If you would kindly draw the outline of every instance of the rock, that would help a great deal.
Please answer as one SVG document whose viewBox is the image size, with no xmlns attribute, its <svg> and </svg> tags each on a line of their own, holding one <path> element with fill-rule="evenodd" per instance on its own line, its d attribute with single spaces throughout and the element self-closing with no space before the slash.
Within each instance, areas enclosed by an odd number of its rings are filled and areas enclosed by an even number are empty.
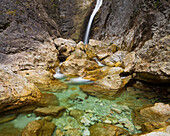
<svg viewBox="0 0 170 136">
<path fill-rule="evenodd" d="M 74 109 L 70 111 L 69 115 L 72 116 L 80 123 L 81 118 L 84 114 L 84 112 L 82 110 Z"/>
<path fill-rule="evenodd" d="M 118 122 L 123 125 L 123 126 L 129 130 L 129 132 L 133 133 L 135 130 L 135 128 L 132 122 L 131 122 L 126 118 L 121 118 Z"/>
<path fill-rule="evenodd" d="M 39 106 L 43 107 L 54 106 L 58 106 L 59 104 L 58 98 L 53 94 L 46 93 L 42 93 L 42 95 L 40 101 L 36 104 Z"/>
<path fill-rule="evenodd" d="M 124 67 L 125 67 L 124 72 L 130 72 L 128 73 L 134 72 L 134 69 L 136 64 L 141 62 L 142 61 L 141 58 L 137 57 L 136 53 L 135 52 L 131 52 L 127 54 L 123 59 L 123 63 Z"/>
<path fill-rule="evenodd" d="M 169 136 L 170 134 L 170 124 L 169 126 L 162 128 L 156 130 L 152 132 L 140 135 L 141 136 Z"/>
<path fill-rule="evenodd" d="M 87 85 L 81 85 L 80 87 L 83 92 L 84 90 L 84 92 L 94 96 L 101 97 L 108 97 L 113 98 L 118 94 L 120 94 L 118 93 L 122 91 L 121 90 L 129 80 L 130 78 L 131 77 L 127 77 L 128 79 L 124 78 L 126 79 L 121 79 L 121 77 L 116 73 L 122 72 L 116 70 L 114 75 L 111 71 L 110 71 L 109 75 L 107 75 L 91 84 Z"/>
<path fill-rule="evenodd" d="M 0 22 L 0 42 L 1 40 L 0 47 L 0 63 L 4 65 L 8 65 L 12 67 L 12 71 L 26 70 L 31 69 L 37 69 L 41 68 L 47 70 L 56 66 L 58 53 L 51 37 L 49 36 L 59 36 L 58 27 L 56 23 L 50 18 L 46 12 L 42 2 L 34 1 L 28 2 L 28 1 L 23 4 L 16 2 L 2 0 L 0 5 L 3 5 L 0 10 L 3 11 L 0 15 L 0 20 L 4 20 Z M 32 17 L 29 17 L 30 13 Z M 35 8 L 37 6 L 40 8 Z"/>
<path fill-rule="evenodd" d="M 65 132 L 65 136 L 82 136 L 81 133 L 82 132 L 76 129 L 72 129 L 74 130 L 68 130 Z"/>
<path fill-rule="evenodd" d="M 127 136 L 129 135 L 127 131 L 124 129 L 113 125 L 100 123 L 98 123 L 90 127 L 90 136 Z"/>
<path fill-rule="evenodd" d="M 143 132 L 151 132 L 158 128 L 162 128 L 168 126 L 169 122 L 168 121 L 166 122 L 147 122 L 142 124 L 142 128 Z"/>
<path fill-rule="evenodd" d="M 61 116 L 64 112 L 65 111 L 65 107 L 61 106 L 49 106 L 51 107 L 39 108 L 38 108 L 35 110 L 34 111 L 35 114 L 41 116 L 52 116 L 57 117 Z"/>
<path fill-rule="evenodd" d="M 42 119 L 48 122 L 50 122 L 54 119 L 50 116 L 46 116 Z"/>
<path fill-rule="evenodd" d="M 13 109 L 9 110 L 4 112 L 3 114 L 7 115 L 14 114 L 26 113 L 30 113 L 31 112 L 37 108 L 37 106 L 34 102 L 34 105 L 30 104 L 32 105 L 26 105 Z M 37 101 L 37 103 L 38 103 L 38 102 Z"/>
<path fill-rule="evenodd" d="M 28 124 L 23 130 L 22 132 L 22 136 L 39 136 L 37 135 L 42 136 L 50 136 L 52 135 L 55 128 L 56 127 L 54 123 L 43 121 L 45 120 L 36 120 L 38 121 L 33 121 Z"/>
<path fill-rule="evenodd" d="M 13 120 L 17 117 L 17 114 L 13 114 L 11 115 L 1 116 L 0 119 L 0 124 Z"/>
<path fill-rule="evenodd" d="M 113 68 L 109 67 L 104 67 L 94 70 L 89 71 L 85 71 L 85 74 L 83 78 L 86 79 L 94 81 L 101 79 L 107 75 L 118 74 L 122 73 L 123 71 L 123 69 L 119 67 L 115 68 L 117 67 L 111 67 Z"/>
<path fill-rule="evenodd" d="M 11 71 L 10 67 L 2 66 L 1 64 L 0 69 L 0 87 L 1 85 L 0 94 L 1 98 L 0 99 L 0 112 L 1 112 L 17 108 L 25 105 L 29 105 L 34 104 L 40 100 L 41 96 L 40 90 L 33 84 L 28 82 L 28 80 L 20 75 L 16 74 L 15 74 Z"/>
<path fill-rule="evenodd" d="M 69 60 L 62 63 L 60 67 L 61 72 L 67 76 L 83 76 L 84 71 L 87 70 L 93 70 L 99 67 L 94 61 L 90 61 L 85 59 L 72 59 L 74 60 Z"/>
<path fill-rule="evenodd" d="M 112 54 L 108 57 L 107 57 L 100 62 L 108 66 L 117 66 L 115 67 L 119 66 L 123 66 L 121 64 L 123 60 L 124 56 L 125 57 L 127 53 L 127 51 L 119 51 L 115 52 L 114 54 Z"/>
<path fill-rule="evenodd" d="M 58 56 L 60 61 L 64 61 L 67 57 L 71 55 L 71 53 L 75 50 L 76 44 L 76 42 L 70 39 L 69 39 L 58 38 L 54 40 L 54 42 L 59 52 L 59 56 Z"/>
<path fill-rule="evenodd" d="M 67 60 L 80 59 L 86 59 L 87 57 L 87 56 L 84 51 L 80 50 L 81 49 L 77 49 L 72 53 L 71 54 L 66 60 L 67 62 Z"/>
<path fill-rule="evenodd" d="M 4 124 L 0 126 L 0 136 L 17 136 L 21 135 L 21 131 L 18 127 L 17 129 L 13 123 L 4 123 Z"/>
<path fill-rule="evenodd" d="M 96 57 L 100 60 L 105 58 L 109 56 L 114 52 L 116 51 L 116 45 L 113 44 L 109 45 L 108 44 L 101 41 L 97 41 L 97 40 L 90 39 L 89 41 L 89 45 L 85 48 L 87 56 L 92 59 L 94 57 Z"/>
<path fill-rule="evenodd" d="M 139 110 L 135 112 L 135 116 L 134 121 L 135 125 L 137 125 L 142 126 L 143 124 L 143 130 L 156 129 L 160 126 L 164 126 L 170 117 L 170 108 L 169 104 L 159 103 L 155 103 L 155 105 L 153 106 L 144 108 Z M 152 128 L 146 128 L 147 126 L 149 127 L 150 125 L 148 124 L 152 124 L 153 125 Z"/>
<path fill-rule="evenodd" d="M 27 78 L 28 81 L 34 83 L 40 90 L 45 91 L 55 92 L 63 90 L 68 88 L 68 85 L 55 79 L 53 76 L 53 74 L 48 71 L 39 69 L 35 70 L 30 70 L 18 71 L 19 74 Z"/>
</svg>

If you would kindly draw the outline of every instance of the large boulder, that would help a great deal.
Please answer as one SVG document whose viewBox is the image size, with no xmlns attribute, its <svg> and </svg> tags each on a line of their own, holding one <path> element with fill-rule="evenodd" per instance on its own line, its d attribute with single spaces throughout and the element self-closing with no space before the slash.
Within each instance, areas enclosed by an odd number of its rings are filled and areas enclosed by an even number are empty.
<svg viewBox="0 0 170 136">
<path fill-rule="evenodd" d="M 168 125 L 169 121 L 168 121 L 170 117 L 170 106 L 169 104 L 159 103 L 155 103 L 155 105 L 153 106 L 148 107 L 144 108 L 142 108 L 135 110 L 134 117 L 134 121 L 135 125 L 138 125 L 142 126 L 143 131 L 152 131 L 152 130 L 160 128 L 165 126 Z"/>
<path fill-rule="evenodd" d="M 90 127 L 90 136 L 127 136 L 129 135 L 127 130 L 124 129 L 117 126 L 112 125 L 108 124 L 98 123 Z"/>
<path fill-rule="evenodd" d="M 52 135 L 55 128 L 56 127 L 54 123 L 43 121 L 45 120 L 36 120 L 38 121 L 33 121 L 28 124 L 23 130 L 21 136 L 50 136 Z"/>
<path fill-rule="evenodd" d="M 100 67 L 98 65 L 96 62 L 85 59 L 72 59 L 74 60 L 69 60 L 62 63 L 60 67 L 61 72 L 66 75 L 69 76 L 83 76 L 83 74 L 85 71 L 86 70 L 93 70 Z"/>
<path fill-rule="evenodd" d="M 30 70 L 18 71 L 19 74 L 27 78 L 28 81 L 35 84 L 40 90 L 45 91 L 55 92 L 63 90 L 68 88 L 68 85 L 60 81 L 55 79 L 53 76 L 53 74 L 48 71 L 40 69 L 35 69 L 37 70 Z"/>
<path fill-rule="evenodd" d="M 83 92 L 84 90 L 84 92 L 94 96 L 100 97 L 113 98 L 122 91 L 122 89 L 129 81 L 132 77 L 130 76 L 125 77 L 121 78 L 119 74 L 120 72 L 121 74 L 121 68 L 120 70 L 120 71 L 119 71 L 115 69 L 115 73 L 114 74 L 114 70 L 110 70 L 110 73 L 106 73 L 108 74 L 103 77 L 101 75 L 101 79 L 99 79 L 95 81 L 94 82 L 94 83 L 87 85 L 81 85 L 80 87 Z"/>
<path fill-rule="evenodd" d="M 29 83 L 28 80 L 20 75 L 18 75 L 12 72 L 10 68 L 5 66 L 0 66 L 0 103 L 0 112 L 6 111 L 12 109 L 20 107 L 24 105 L 34 104 L 40 100 L 41 96 L 40 90 L 32 83 Z"/>
</svg>

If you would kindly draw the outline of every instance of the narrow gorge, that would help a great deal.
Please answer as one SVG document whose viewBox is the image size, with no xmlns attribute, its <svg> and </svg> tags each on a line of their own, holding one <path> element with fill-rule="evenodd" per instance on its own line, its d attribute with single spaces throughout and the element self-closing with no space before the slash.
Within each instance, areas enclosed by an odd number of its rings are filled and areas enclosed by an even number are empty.
<svg viewBox="0 0 170 136">
<path fill-rule="evenodd" d="M 170 136 L 170 26 L 170 2 L 166 0 L 60 0 L 0 0 L 0 9 L 0 136 Z"/>
</svg>

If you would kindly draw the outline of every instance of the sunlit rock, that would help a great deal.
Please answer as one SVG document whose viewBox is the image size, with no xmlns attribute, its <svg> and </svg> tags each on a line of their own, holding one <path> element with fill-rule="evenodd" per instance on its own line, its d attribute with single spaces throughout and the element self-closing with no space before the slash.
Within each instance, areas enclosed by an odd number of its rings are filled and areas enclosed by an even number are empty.
<svg viewBox="0 0 170 136">
<path fill-rule="evenodd" d="M 91 70 L 95 69 L 99 67 L 96 62 L 84 59 L 72 59 L 74 60 L 70 60 L 63 62 L 61 66 L 60 67 L 61 73 L 62 73 L 67 76 L 83 76 L 84 71 L 87 70 Z"/>
<path fill-rule="evenodd" d="M 123 69 L 120 67 L 104 67 L 100 68 L 97 68 L 99 69 L 89 71 L 85 71 L 85 74 L 83 78 L 85 79 L 89 79 L 90 80 L 95 81 L 99 79 L 102 79 L 104 76 L 109 75 L 115 74 L 119 74 L 123 72 Z"/>
<path fill-rule="evenodd" d="M 108 66 L 116 66 L 114 65 L 119 66 L 123 66 L 119 63 L 122 63 L 124 57 L 126 56 L 127 52 L 128 51 L 119 51 L 115 52 L 114 54 L 112 54 L 101 61 L 102 63 Z"/>
<path fill-rule="evenodd" d="M 85 49 L 86 51 L 87 56 L 90 58 L 96 57 L 100 60 L 105 58 L 109 56 L 114 52 L 116 51 L 116 45 L 112 44 L 111 45 L 107 43 L 104 42 L 91 39 L 90 38 L 89 43 L 86 47 Z"/>
<path fill-rule="evenodd" d="M 20 76 L 22 75 L 15 74 L 12 72 L 10 67 L 2 66 L 1 64 L 0 69 L 0 106 L 0 112 L 6 111 L 12 109 L 13 109 L 26 105 L 33 104 L 39 101 L 41 97 L 41 94 L 39 89 L 32 83 L 28 82 L 28 80 L 24 77 Z"/>
<path fill-rule="evenodd" d="M 27 78 L 29 82 L 31 82 L 35 84 L 40 90 L 46 91 L 50 91 L 55 92 L 60 91 L 67 88 L 68 87 L 67 84 L 64 83 L 55 79 L 53 76 L 53 74 L 48 71 L 42 70 L 36 69 L 38 70 L 31 70 L 19 71 L 18 73 Z"/>
<path fill-rule="evenodd" d="M 135 111 L 134 115 L 135 113 L 134 121 L 135 125 L 138 125 L 143 126 L 143 130 L 147 131 L 148 130 L 150 129 L 148 128 L 149 129 L 145 128 L 148 126 L 149 127 L 149 123 L 151 125 L 153 125 L 151 130 L 157 129 L 157 127 L 162 127 L 164 126 L 167 121 L 167 124 L 170 117 L 170 108 L 169 104 L 159 103 L 155 103 L 155 105 L 153 106 L 148 107 L 136 110 Z M 164 121 L 165 123 L 163 123 Z"/>
</svg>

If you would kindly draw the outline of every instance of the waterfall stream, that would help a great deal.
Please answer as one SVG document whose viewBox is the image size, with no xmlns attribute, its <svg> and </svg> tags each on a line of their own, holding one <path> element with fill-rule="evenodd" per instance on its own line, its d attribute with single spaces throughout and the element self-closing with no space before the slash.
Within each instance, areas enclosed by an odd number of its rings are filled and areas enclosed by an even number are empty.
<svg viewBox="0 0 170 136">
<path fill-rule="evenodd" d="M 97 0 L 97 2 L 94 10 L 93 11 L 93 12 L 90 17 L 90 19 L 88 23 L 88 25 L 86 31 L 84 40 L 84 44 L 87 44 L 88 43 L 90 30 L 93 20 L 96 14 L 100 8 L 102 4 L 103 0 Z"/>
</svg>

